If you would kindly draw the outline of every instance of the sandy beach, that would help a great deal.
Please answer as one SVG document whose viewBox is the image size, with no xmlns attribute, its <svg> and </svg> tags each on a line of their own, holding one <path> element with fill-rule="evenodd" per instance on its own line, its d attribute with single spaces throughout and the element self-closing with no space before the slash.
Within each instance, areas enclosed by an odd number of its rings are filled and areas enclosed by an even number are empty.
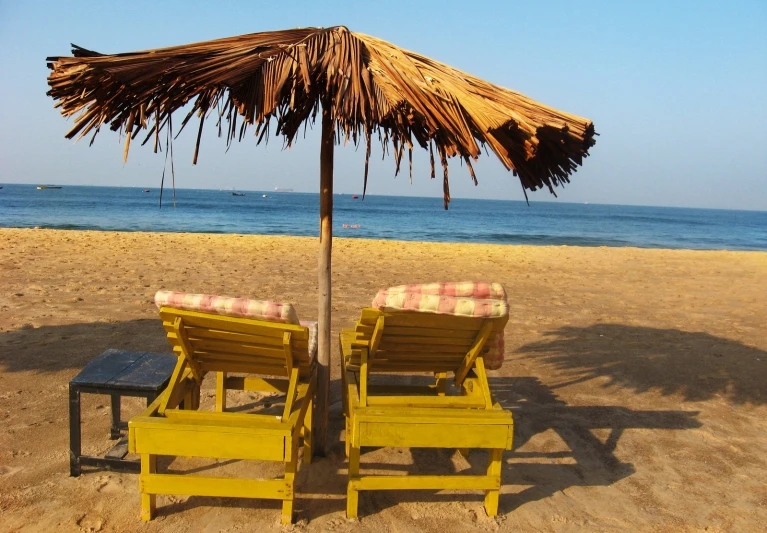
<svg viewBox="0 0 767 533">
<path fill-rule="evenodd" d="M 503 283 L 509 295 L 511 317 L 506 330 L 506 364 L 490 376 L 497 399 L 515 414 L 515 449 L 505 454 L 499 517 L 486 517 L 480 492 L 363 492 L 358 522 L 345 519 L 345 468 L 337 347 L 333 342 L 329 455 L 299 469 L 295 531 L 762 531 L 767 519 L 767 252 L 742 252 L 453 244 L 335 239 L 333 261 L 333 333 L 351 325 L 379 288 L 406 283 L 483 279 Z M 78 478 L 69 478 L 67 384 L 85 364 L 108 348 L 168 351 L 153 299 L 156 290 L 166 289 L 293 302 L 301 319 L 317 319 L 316 238 L 229 235 L 133 233 L 0 229 L 0 531 L 280 531 L 278 503 L 270 501 L 158 496 L 158 519 L 140 522 L 137 475 L 88 470 Z M 482 469 L 487 457 L 479 451 L 466 461 L 452 450 L 363 450 L 362 463 L 390 464 L 394 472 L 462 472 Z M 108 451 L 109 402 L 106 396 L 83 396 L 83 451 L 93 455 Z M 255 476 L 278 475 L 273 464 L 220 464 L 219 469 L 246 469 Z M 124 400 L 126 415 L 141 412 L 141 400 Z M 211 399 L 214 385 L 207 380 L 202 397 Z"/>
</svg>

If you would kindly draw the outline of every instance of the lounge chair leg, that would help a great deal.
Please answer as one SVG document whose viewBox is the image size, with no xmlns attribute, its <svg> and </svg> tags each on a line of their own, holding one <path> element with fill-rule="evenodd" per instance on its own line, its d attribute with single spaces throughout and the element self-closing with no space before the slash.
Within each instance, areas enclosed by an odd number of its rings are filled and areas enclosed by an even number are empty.
<svg viewBox="0 0 767 533">
<path fill-rule="evenodd" d="M 312 462 L 313 454 L 313 444 L 312 423 L 313 411 L 313 399 L 310 399 L 305 416 L 303 429 L 304 447 L 303 463 L 309 464 Z"/>
<path fill-rule="evenodd" d="M 360 453 L 360 448 L 358 447 L 350 446 L 349 457 L 347 496 L 347 518 L 358 518 L 358 491 L 352 487 L 352 481 L 359 477 Z M 347 432 L 347 443 L 351 440 L 349 435 Z"/>
<path fill-rule="evenodd" d="M 224 412 L 226 409 L 226 389 L 225 385 L 226 377 L 226 372 L 217 372 L 216 377 L 216 412 Z"/>
<path fill-rule="evenodd" d="M 290 498 L 282 501 L 282 512 L 281 523 L 284 525 L 288 525 L 292 524 L 293 518 L 295 487 L 295 475 L 297 468 L 298 453 L 297 441 L 294 441 L 291 460 L 285 464 L 285 473 L 284 478 L 290 487 Z"/>
<path fill-rule="evenodd" d="M 345 456 L 348 458 L 350 454 L 351 434 L 350 430 L 349 417 L 345 415 Z"/>
<path fill-rule="evenodd" d="M 282 525 L 288 525 L 292 524 L 293 520 L 294 504 L 294 500 L 290 499 L 291 500 L 283 500 L 282 505 L 282 512 L 281 521 Z"/>
<path fill-rule="evenodd" d="M 192 387 L 189 387 L 186 391 L 184 395 L 184 401 L 183 399 L 184 409 L 189 410 L 193 410 L 193 392 Z"/>
<path fill-rule="evenodd" d="M 491 517 L 497 515 L 498 510 L 500 487 L 503 453 L 503 449 L 491 449 L 490 454 L 489 463 L 487 471 L 487 476 L 495 477 L 498 481 L 499 489 L 490 490 L 486 492 L 485 501 L 484 503 L 487 514 Z"/>
<path fill-rule="evenodd" d="M 156 473 L 156 455 L 141 454 L 141 469 L 140 478 L 141 504 L 141 519 L 145 521 L 151 521 L 156 511 L 156 494 L 147 494 L 143 492 L 143 487 L 142 478 L 147 475 Z"/>
<path fill-rule="evenodd" d="M 435 373 L 436 381 L 436 391 L 439 396 L 445 396 L 447 389 L 447 372 Z"/>
<path fill-rule="evenodd" d="M 199 382 L 195 382 L 192 392 L 192 410 L 199 410 L 201 396 L 200 391 L 201 393 L 201 385 Z"/>
</svg>

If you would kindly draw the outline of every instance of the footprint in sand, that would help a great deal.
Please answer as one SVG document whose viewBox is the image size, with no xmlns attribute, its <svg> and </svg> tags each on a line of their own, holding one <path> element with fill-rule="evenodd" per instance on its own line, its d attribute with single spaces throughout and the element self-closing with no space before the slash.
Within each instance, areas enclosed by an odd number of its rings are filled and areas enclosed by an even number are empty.
<svg viewBox="0 0 767 533">
<path fill-rule="evenodd" d="M 86 513 L 86 514 L 77 520 L 76 519 L 76 523 L 80 528 L 80 530 L 86 532 L 90 533 L 94 533 L 98 532 L 102 530 L 104 525 L 104 519 L 99 515 L 90 513 Z"/>
<path fill-rule="evenodd" d="M 24 469 L 21 467 L 12 467 L 4 465 L 0 465 L 0 477 L 8 477 L 22 470 Z"/>
<path fill-rule="evenodd" d="M 121 492 L 122 488 L 120 484 L 108 476 L 98 476 L 94 481 L 97 487 L 96 488 L 97 492 L 102 493 L 110 493 Z"/>
</svg>

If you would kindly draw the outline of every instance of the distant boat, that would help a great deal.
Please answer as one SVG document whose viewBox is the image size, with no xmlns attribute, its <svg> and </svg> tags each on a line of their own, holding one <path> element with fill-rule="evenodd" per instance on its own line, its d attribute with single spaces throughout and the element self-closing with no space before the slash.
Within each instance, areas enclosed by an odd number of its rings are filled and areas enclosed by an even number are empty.
<svg viewBox="0 0 767 533">
<path fill-rule="evenodd" d="M 245 193 L 242 193 L 232 192 L 232 195 L 235 196 L 245 196 Z"/>
<path fill-rule="evenodd" d="M 263 194 L 262 197 L 263 198 L 268 198 L 268 195 L 267 194 Z"/>
<path fill-rule="evenodd" d="M 292 192 L 295 191 L 291 188 L 285 188 L 275 187 L 274 190 L 274 192 Z"/>
<path fill-rule="evenodd" d="M 62 187 L 63 186 L 45 185 L 40 185 L 42 186 L 37 186 L 38 191 L 39 190 L 46 189 L 61 189 Z"/>
<path fill-rule="evenodd" d="M 149 193 L 151 191 L 148 189 L 146 189 L 142 191 L 145 193 Z"/>
<path fill-rule="evenodd" d="M 358 199 L 358 195 L 354 195 L 353 194 L 352 199 Z"/>
</svg>

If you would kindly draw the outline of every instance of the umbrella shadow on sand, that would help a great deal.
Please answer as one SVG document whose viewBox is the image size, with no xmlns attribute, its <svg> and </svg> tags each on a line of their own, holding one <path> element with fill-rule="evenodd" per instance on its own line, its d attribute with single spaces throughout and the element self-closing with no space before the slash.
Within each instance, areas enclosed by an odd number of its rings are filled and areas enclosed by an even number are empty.
<svg viewBox="0 0 767 533">
<path fill-rule="evenodd" d="M 735 341 L 700 332 L 687 332 L 674 329 L 662 329 L 614 324 L 599 324 L 583 328 L 564 327 L 545 334 L 544 340 L 523 346 L 516 350 L 516 358 L 534 359 L 538 362 L 553 366 L 562 377 L 562 383 L 556 384 L 556 388 L 596 379 L 608 379 L 604 387 L 622 387 L 638 393 L 657 391 L 664 395 L 681 395 L 684 401 L 704 401 L 721 396 L 735 404 L 764 404 L 767 400 L 767 392 L 762 377 L 767 367 L 767 352 Z"/>
<path fill-rule="evenodd" d="M 110 321 L 50 326 L 28 327 L 0 333 L 0 372 L 5 373 L 30 371 L 40 373 L 52 373 L 60 371 L 72 371 L 73 375 L 80 370 L 90 361 L 109 348 L 156 352 L 166 352 L 170 351 L 161 322 L 155 319 L 138 319 L 129 321 Z"/>
</svg>

